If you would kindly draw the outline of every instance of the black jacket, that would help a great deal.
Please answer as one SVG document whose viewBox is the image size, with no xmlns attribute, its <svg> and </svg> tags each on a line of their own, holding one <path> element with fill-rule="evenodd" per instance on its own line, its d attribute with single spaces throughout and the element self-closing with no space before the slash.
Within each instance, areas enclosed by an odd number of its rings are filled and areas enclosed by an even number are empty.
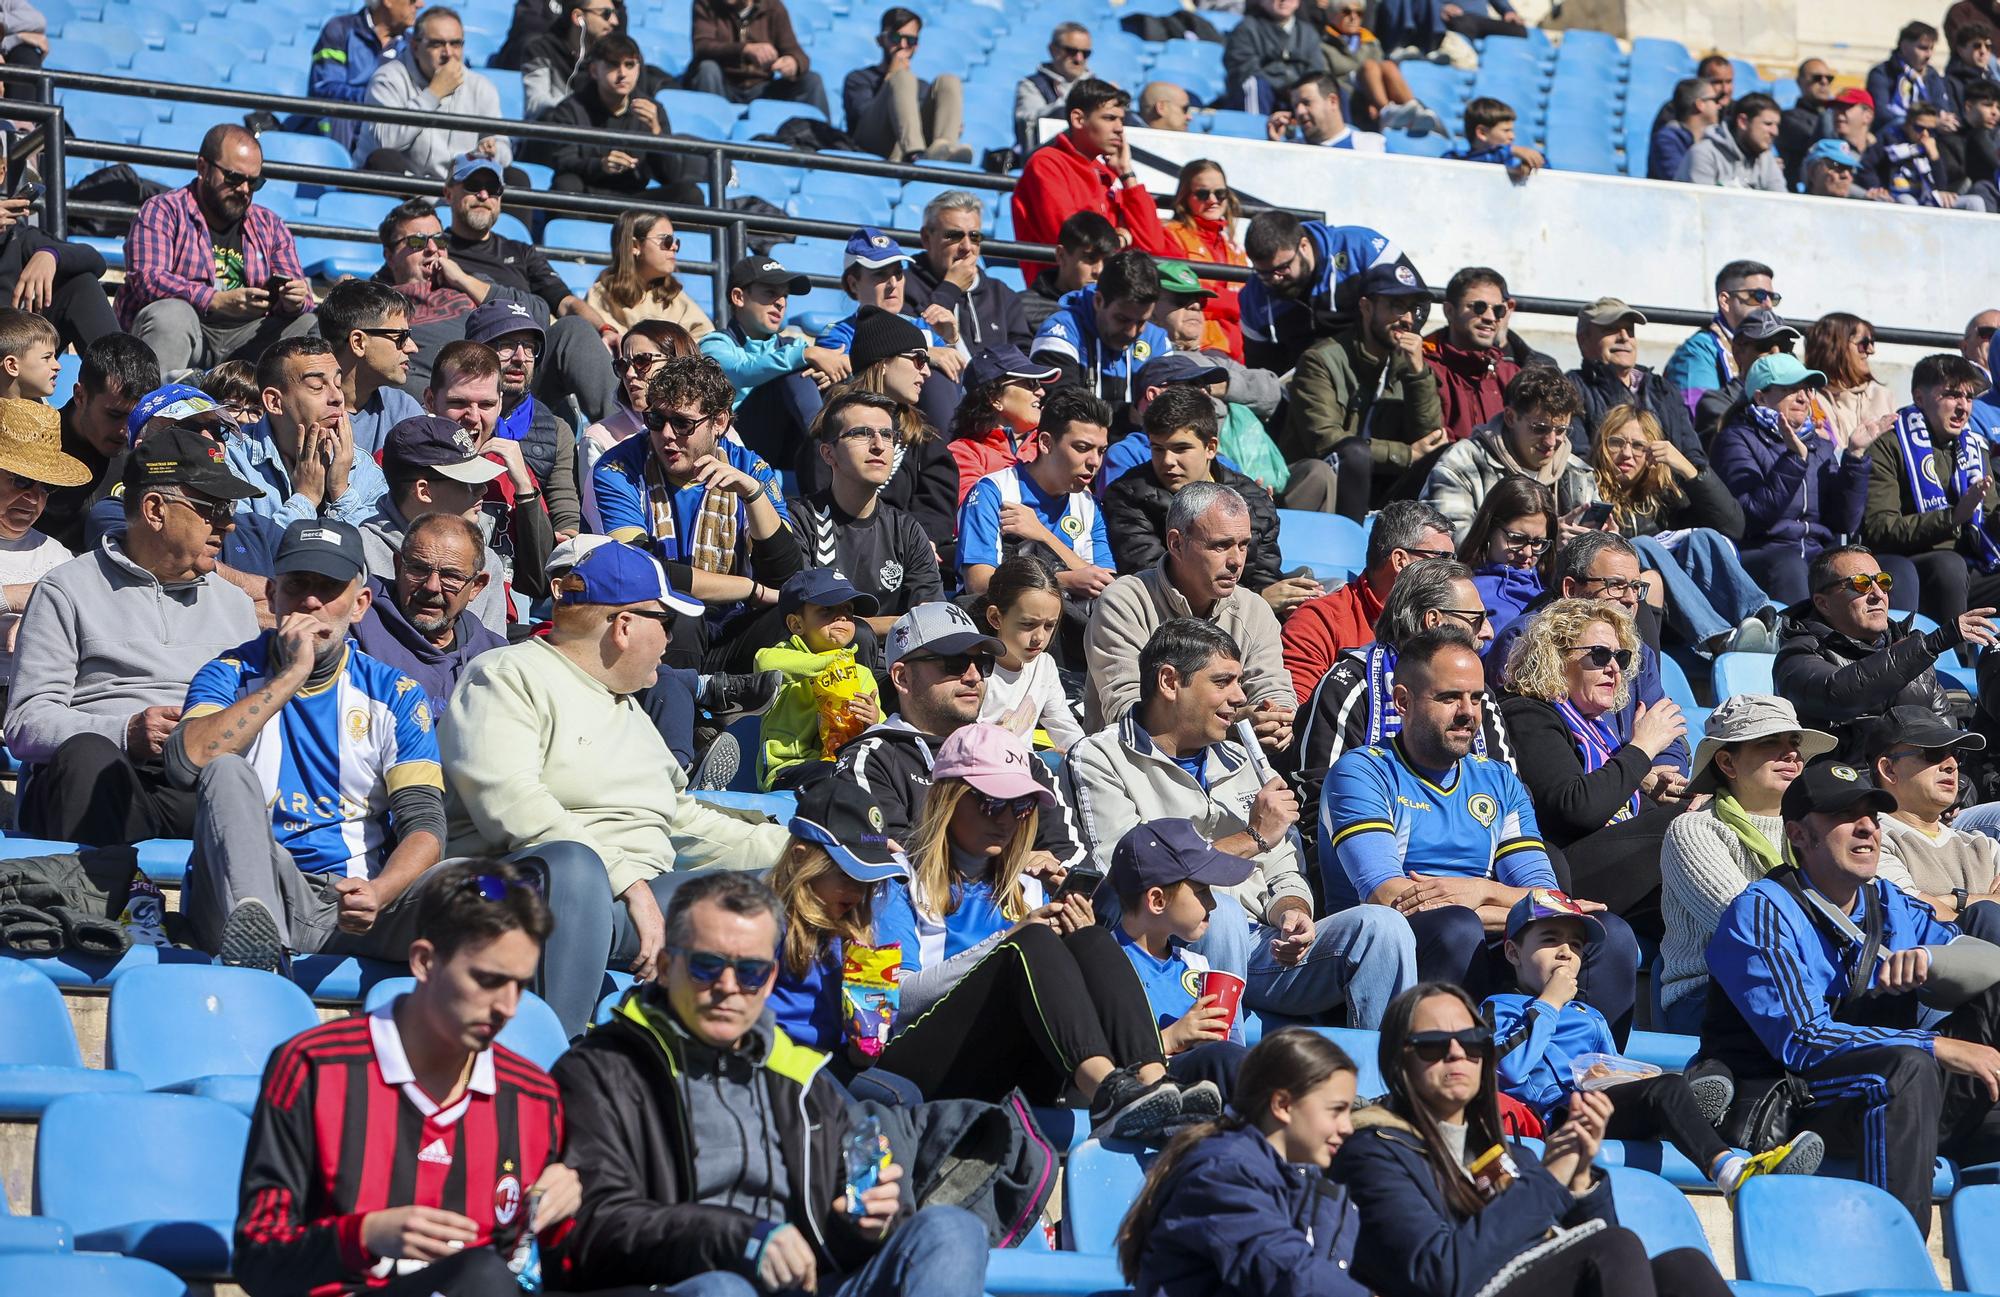
<svg viewBox="0 0 2000 1297">
<path fill-rule="evenodd" d="M 1666 436 L 1698 467 L 1707 467 L 1708 456 L 1696 435 L 1682 388 L 1658 373 L 1640 365 L 1640 385 L 1635 393 L 1609 364 L 1585 359 L 1579 369 L 1568 371 L 1566 376 L 1581 398 L 1583 410 L 1572 426 L 1572 443 L 1577 452 L 1587 458 L 1599 423 L 1610 410 L 1621 405 L 1634 405 L 1657 418 Z"/>
<path fill-rule="evenodd" d="M 680 1086 L 686 1043 L 670 1025 L 673 1012 L 656 983 L 630 990 L 608 1022 L 586 1033 L 551 1069 L 562 1093 L 566 1130 L 565 1163 L 579 1172 L 585 1187 L 582 1205 L 559 1251 L 565 1285 L 576 1289 L 673 1283 L 716 1270 L 748 1275 L 746 1252 L 764 1227 L 746 1212 L 693 1203 L 697 1156 Z M 874 1249 L 831 1205 L 845 1185 L 842 1148 L 848 1129 L 849 1103 L 825 1068 L 826 1056 L 793 1043 L 771 1021 L 768 1012 L 758 1030 L 771 1032 L 769 1047 L 758 1061 L 792 1194 L 785 1216 L 815 1249 L 822 1271 L 852 1273 Z"/>
<path fill-rule="evenodd" d="M 1892 621 L 1881 642 L 1867 645 L 1831 628 L 1809 601 L 1786 608 L 1781 623 L 1782 642 L 1774 666 L 1775 692 L 1793 701 L 1803 724 L 1832 732 L 1842 740 L 1842 755 L 1859 758 L 1865 738 L 1865 721 L 1901 704 L 1929 708 L 1942 720 L 1950 720 L 1946 696 L 1933 668 L 1938 657 L 1961 642 L 1954 626 L 1927 633 L 1915 630 L 1910 620 Z"/>
<path fill-rule="evenodd" d="M 637 169 L 616 173 L 607 170 L 606 161 L 611 149 L 567 142 L 541 142 L 523 150 L 526 160 L 550 165 L 557 174 L 557 188 L 563 188 L 563 177 L 574 177 L 574 183 L 590 191 L 639 194 L 655 184 L 668 185 L 693 176 L 684 176 L 691 164 L 687 158 L 669 153 L 626 150 L 641 160 Z M 593 85 L 587 84 L 550 109 L 543 120 L 548 124 L 580 127 L 645 136 L 653 134 L 630 107 L 621 115 L 611 115 Z M 665 110 L 660 109 L 661 131 L 669 134 L 672 129 Z"/>
<path fill-rule="evenodd" d="M 1516 768 L 1533 801 L 1537 822 L 1549 843 L 1561 849 L 1608 826 L 1613 816 L 1626 806 L 1656 763 L 1646 752 L 1631 742 L 1623 743 L 1601 769 L 1587 773 L 1572 736 L 1553 703 L 1509 693 L 1499 703 L 1516 754 Z"/>
<path fill-rule="evenodd" d="M 1048 317 L 1054 313 L 1065 293 L 1058 285 L 1056 269 L 1044 268 L 1018 297 L 1022 307 L 1025 321 L 1032 334 L 1037 332 Z M 1024 354 L 1029 348 L 1023 347 Z"/>
<path fill-rule="evenodd" d="M 1782 113 L 1780 131 L 1776 147 L 1782 161 L 1787 187 L 1795 188 L 1802 182 L 1804 157 L 1812 145 L 1819 140 L 1833 137 L 1835 133 L 1831 107 L 1822 107 L 1803 99 Z"/>
<path fill-rule="evenodd" d="M 1027 353 L 1035 334 L 1024 313 L 1019 295 L 984 269 L 969 293 L 946 281 L 925 255 L 920 252 L 907 267 L 904 313 L 918 318 L 933 302 L 952 312 L 958 324 L 960 339 L 968 351 L 975 355 L 983 349 L 1010 344 Z"/>
<path fill-rule="evenodd" d="M 1158 565 L 1165 553 L 1166 515 L 1174 494 L 1159 482 L 1149 461 L 1121 475 L 1105 492 L 1101 507 L 1117 571 L 1121 574 L 1139 573 Z M 1211 469 L 1215 482 L 1235 488 L 1249 506 L 1252 534 L 1242 582 L 1248 589 L 1259 592 L 1278 581 L 1282 574 L 1276 507 L 1269 492 L 1245 475 L 1216 462 Z"/>
<path fill-rule="evenodd" d="M 1683 495 L 1679 503 L 1663 506 L 1654 514 L 1638 518 L 1620 529 L 1625 536 L 1655 535 L 1661 532 L 1693 528 L 1709 528 L 1734 541 L 1743 540 L 1745 525 L 1741 504 L 1711 467 L 1702 466 L 1694 479 L 1676 480 Z"/>
</svg>

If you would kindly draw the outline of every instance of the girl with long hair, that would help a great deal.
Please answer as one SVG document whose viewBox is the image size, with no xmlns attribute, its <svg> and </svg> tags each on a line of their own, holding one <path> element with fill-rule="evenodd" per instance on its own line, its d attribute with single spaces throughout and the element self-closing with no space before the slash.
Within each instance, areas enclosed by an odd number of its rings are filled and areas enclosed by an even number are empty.
<svg viewBox="0 0 2000 1297">
<path fill-rule="evenodd" d="M 689 296 L 675 274 L 680 241 L 669 218 L 658 212 L 629 210 L 619 215 L 610 235 L 611 266 L 602 272 L 590 290 L 586 301 L 614 327 L 626 332 L 642 320 L 666 320 L 683 327 L 695 341 L 715 328 L 712 319 Z"/>
<path fill-rule="evenodd" d="M 1343 1297 L 1366 1297 L 1370 1290 L 1350 1274 L 1359 1220 L 1345 1192 L 1328 1186 L 1322 1174 L 1352 1131 L 1356 1088 L 1356 1065 L 1339 1046 L 1308 1028 L 1287 1028 L 1267 1036 L 1246 1055 L 1238 1071 L 1229 1111 L 1221 1118 L 1182 1129 L 1155 1161 L 1118 1234 L 1120 1272 L 1144 1297 L 1257 1297 L 1276 1292 Z"/>
<path fill-rule="evenodd" d="M 1458 559 L 1469 567 L 1496 636 L 1520 617 L 1527 606 L 1544 593 L 1551 572 L 1556 539 L 1560 536 L 1556 498 L 1547 486 L 1523 475 L 1510 475 L 1488 492 L 1458 549 Z"/>
<path fill-rule="evenodd" d="M 1165 224 L 1166 232 L 1189 260 L 1247 267 L 1249 261 L 1234 232 L 1242 213 L 1240 201 L 1229 185 L 1220 163 L 1207 159 L 1196 159 L 1185 164 L 1180 171 L 1173 206 L 1174 218 Z M 1233 282 L 1202 280 L 1202 286 L 1216 294 L 1205 303 L 1201 350 L 1223 350 L 1240 362 L 1242 358 L 1242 336 L 1238 295 L 1242 285 Z"/>
<path fill-rule="evenodd" d="M 1816 419 L 1831 426 L 1836 448 L 1845 449 L 1856 430 L 1866 424 L 1879 434 L 1893 427 L 1897 404 L 1893 393 L 1871 373 L 1876 346 L 1873 324 L 1848 312 L 1833 312 L 1819 318 L 1805 332 L 1804 364 L 1826 375 L 1827 385 L 1814 395 Z"/>
<path fill-rule="evenodd" d="M 1382 1297 L 1593 1297 L 1720 1297 L 1729 1291 L 1707 1256 L 1694 1248 L 1675 1249 L 1650 1260 L 1639 1236 L 1618 1226 L 1609 1181 L 1593 1164 L 1612 1105 L 1604 1094 L 1578 1093 L 1538 1157 L 1503 1136 L 1495 1071 L 1495 1043 L 1470 996 L 1456 984 L 1424 983 L 1400 994 L 1390 1004 L 1381 1030 L 1379 1064 L 1390 1093 L 1381 1104 L 1362 1110 L 1330 1173 L 1351 1195 L 1362 1225 L 1355 1247 L 1354 1276 Z"/>
</svg>

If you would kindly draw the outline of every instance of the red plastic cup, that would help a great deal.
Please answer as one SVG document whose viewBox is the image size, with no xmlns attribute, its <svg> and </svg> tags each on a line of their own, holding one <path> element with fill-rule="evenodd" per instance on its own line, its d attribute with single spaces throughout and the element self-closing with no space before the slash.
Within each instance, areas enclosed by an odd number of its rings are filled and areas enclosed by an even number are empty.
<svg viewBox="0 0 2000 1297">
<path fill-rule="evenodd" d="M 1245 988 L 1245 980 L 1231 973 L 1220 970 L 1207 970 L 1202 983 L 1202 997 L 1215 997 L 1215 1007 L 1221 1009 L 1227 1016 L 1227 1026 L 1233 1027 L 1242 995 Z"/>
</svg>

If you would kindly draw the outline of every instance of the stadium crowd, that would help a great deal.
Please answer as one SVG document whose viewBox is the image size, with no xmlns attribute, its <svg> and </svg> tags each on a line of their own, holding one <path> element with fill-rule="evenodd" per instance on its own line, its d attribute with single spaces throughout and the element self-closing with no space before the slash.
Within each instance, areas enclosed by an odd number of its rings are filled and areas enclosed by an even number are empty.
<svg viewBox="0 0 2000 1297">
<path fill-rule="evenodd" d="M 1568 372 L 1512 332 L 1516 302 L 1497 269 L 1428 265 L 1420 234 L 1244 210 L 1218 160 L 1182 167 L 1167 218 L 1133 166 L 1128 124 L 1185 130 L 1188 93 L 1092 77 L 1089 29 L 1065 22 L 1017 93 L 1016 236 L 1056 248 L 1019 293 L 989 272 L 981 197 L 952 189 L 928 200 L 916 251 L 872 225 L 852 231 L 840 277 L 852 314 L 813 338 L 786 324 L 809 279 L 767 254 L 735 261 L 712 319 L 679 283 L 672 221 L 637 206 L 615 223 L 612 265 L 583 296 L 497 221 L 527 179 L 509 142 L 448 123 L 500 114 L 452 9 L 375 0 L 314 42 L 313 95 L 433 113 L 437 126 L 318 122 L 363 166 L 441 182 L 383 219 L 378 273 L 315 285 L 282 218 L 256 201 L 266 158 L 250 128 L 210 128 L 192 179 L 138 208 L 114 299 L 89 248 L 42 237 L 13 198 L 0 276 L 0 591 L 6 750 L 21 770 L 10 828 L 88 848 L 185 838 L 190 864 L 164 939 L 279 977 L 313 954 L 409 963 L 413 992 L 290 1040 L 266 1066 L 243 1171 L 233 1270 L 246 1291 L 473 1295 L 532 1287 L 586 1292 L 979 1294 L 990 1248 L 1033 1226 L 1048 1190 L 1000 1173 L 971 1188 L 942 1165 L 1050 1155 L 1031 1108 L 1073 1107 L 1094 1135 L 1164 1146 L 1120 1235 L 1120 1265 L 1141 1294 L 1724 1293 L 1712 1262 L 1686 1249 L 1648 1259 L 1592 1161 L 1605 1138 L 1670 1142 L 1722 1192 L 1838 1159 L 1929 1226 L 1934 1160 L 1986 1137 L 2000 1087 L 2000 654 L 1995 320 L 1985 311 L 1896 392 L 1873 376 L 1874 326 L 1850 312 L 1791 327 L 1773 268 L 1746 256 L 1715 276 L 1712 317 L 1658 371 L 1638 362 L 1639 310 L 1609 294 L 1582 307 Z M 1648 169 L 1666 179 L 2000 212 L 1992 5 L 1963 0 L 1945 34 L 1913 21 L 1862 92 L 1807 61 L 1788 112 L 1709 59 L 1662 110 Z M 1270 138 L 1366 151 L 1385 128 L 1444 130 L 1396 65 L 1526 31 L 1510 5 L 1384 0 L 1256 0 L 1226 41 L 1227 105 L 1268 114 Z M 835 73 L 850 133 L 882 158 L 964 160 L 961 86 L 911 72 L 923 18 L 887 9 L 872 67 L 814 70 L 782 0 L 695 0 L 688 89 L 825 107 Z M 671 131 L 653 68 L 608 0 L 518 5 L 510 51 L 541 119 L 642 135 Z M 560 190 L 682 201 L 695 184 L 662 153 L 564 146 L 540 156 Z M 1701 1040 L 1688 1070 L 1616 1083 L 1652 950 L 1660 1022 Z M 1767 654 L 1773 685 L 1690 717 L 1673 682 L 1726 654 Z M 1508 104 L 1472 100 L 1462 156 L 1528 174 L 1552 160 L 1516 140 Z M 532 988 L 573 1043 L 549 1073 L 495 1041 Z M 1311 514 L 1368 523 L 1360 570 L 1331 585 L 1315 575 Z M 1357 1093 L 1357 1061 L 1294 1023 L 1379 1030 L 1384 1095 Z M 68 403 L 50 406 L 66 348 L 82 362 Z M 1248 266 L 1247 283 L 1202 280 L 1197 263 Z"/>
</svg>

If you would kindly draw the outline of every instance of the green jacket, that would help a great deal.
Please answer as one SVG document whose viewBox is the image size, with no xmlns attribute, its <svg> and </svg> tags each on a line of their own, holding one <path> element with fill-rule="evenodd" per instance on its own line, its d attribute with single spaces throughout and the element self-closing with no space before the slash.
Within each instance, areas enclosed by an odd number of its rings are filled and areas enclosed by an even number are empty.
<svg viewBox="0 0 2000 1297">
<path fill-rule="evenodd" d="M 1445 425 L 1435 372 L 1420 363 L 1412 373 L 1404 359 L 1392 360 L 1386 383 L 1382 383 L 1384 360 L 1366 355 L 1356 332 L 1350 331 L 1314 344 L 1300 357 L 1291 386 L 1287 422 L 1279 443 L 1287 461 L 1325 457 L 1341 444 L 1357 436 L 1368 436 L 1372 462 L 1381 467 L 1404 468 L 1410 464 L 1409 444 Z"/>
<path fill-rule="evenodd" d="M 777 774 L 791 765 L 823 759 L 818 691 L 850 675 L 858 678 L 858 695 L 874 699 L 880 714 L 879 692 L 872 672 L 858 664 L 851 647 L 816 654 L 807 647 L 801 637 L 794 635 L 785 644 L 761 649 L 755 656 L 754 671 L 777 670 L 786 676 L 762 720 L 757 785 L 768 792 Z"/>
</svg>

